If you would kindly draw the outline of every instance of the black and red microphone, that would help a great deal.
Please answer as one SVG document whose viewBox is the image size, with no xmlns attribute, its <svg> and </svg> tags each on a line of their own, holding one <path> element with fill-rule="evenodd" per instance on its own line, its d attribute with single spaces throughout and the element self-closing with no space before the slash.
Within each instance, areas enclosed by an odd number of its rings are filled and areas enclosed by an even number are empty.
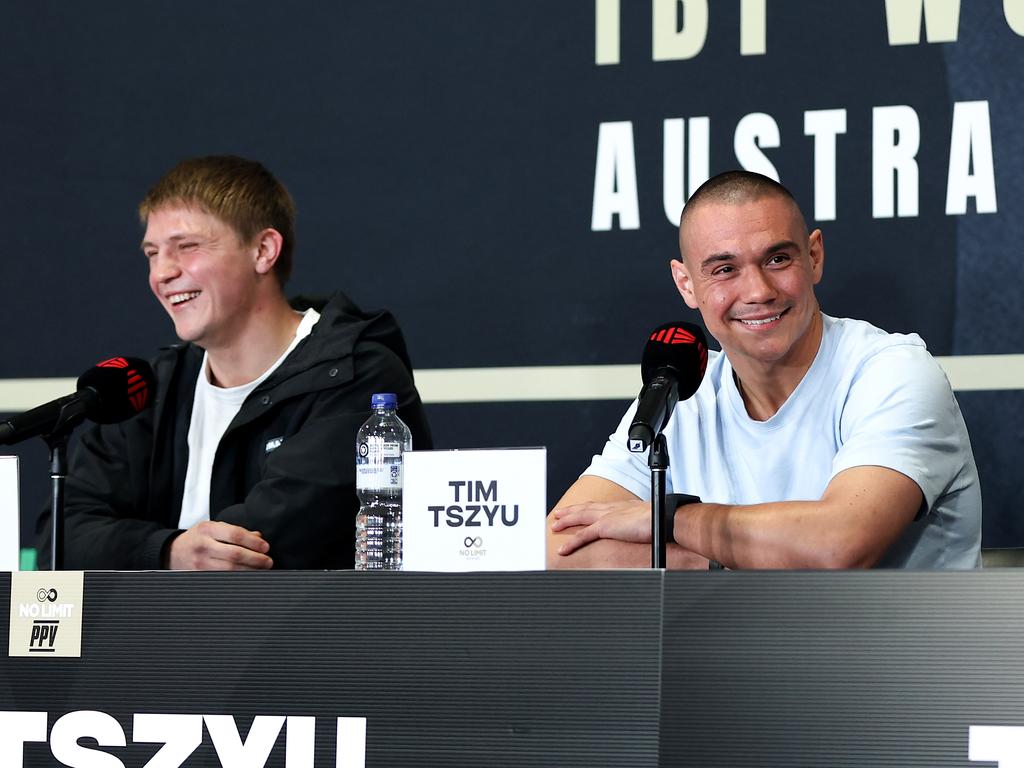
<svg viewBox="0 0 1024 768">
<path fill-rule="evenodd" d="M 95 391 L 99 398 L 99 403 L 93 412 L 87 413 L 87 417 L 98 423 L 116 423 L 127 419 L 145 409 L 149 403 L 151 394 L 155 387 L 155 378 L 151 368 L 146 361 L 134 358 L 116 357 L 98 363 L 80 376 L 76 384 L 79 391 L 89 388 Z"/>
<path fill-rule="evenodd" d="M 100 423 L 114 423 L 123 421 L 142 411 L 152 402 L 155 385 L 155 377 L 149 364 L 144 360 L 127 357 L 115 357 L 98 363 L 79 377 L 76 392 L 27 411 L 0 422 L 0 445 L 14 444 L 35 436 L 49 436 L 60 430 L 72 428 L 84 418 Z"/>
<path fill-rule="evenodd" d="M 707 366 L 708 350 L 706 339 L 701 327 L 685 322 L 670 322 L 660 326 L 651 333 L 643 353 L 641 369 L 643 384 L 637 409 L 628 433 L 627 447 L 632 452 L 642 453 L 647 450 L 656 437 L 666 426 L 677 403 L 690 397 L 696 392 L 702 380 Z"/>
</svg>

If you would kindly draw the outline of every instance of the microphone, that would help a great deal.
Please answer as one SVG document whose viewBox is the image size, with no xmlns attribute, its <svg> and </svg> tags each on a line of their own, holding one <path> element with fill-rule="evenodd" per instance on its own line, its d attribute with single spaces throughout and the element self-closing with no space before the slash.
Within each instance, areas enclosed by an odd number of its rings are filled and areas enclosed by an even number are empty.
<svg viewBox="0 0 1024 768">
<path fill-rule="evenodd" d="M 0 445 L 11 445 L 35 436 L 48 436 L 66 427 L 73 427 L 83 419 L 88 418 L 98 423 L 115 423 L 125 420 L 146 408 L 151 402 L 150 392 L 155 388 L 155 377 L 149 364 L 142 359 L 117 357 L 100 362 L 81 375 L 77 381 L 77 391 L 0 422 Z"/>
<path fill-rule="evenodd" d="M 697 391 L 705 372 L 708 352 L 706 339 L 701 327 L 683 322 L 670 322 L 660 326 L 651 333 L 643 354 L 641 370 L 643 383 L 636 412 L 628 433 L 627 447 L 632 452 L 643 453 L 666 426 L 677 403 L 690 397 Z"/>
</svg>

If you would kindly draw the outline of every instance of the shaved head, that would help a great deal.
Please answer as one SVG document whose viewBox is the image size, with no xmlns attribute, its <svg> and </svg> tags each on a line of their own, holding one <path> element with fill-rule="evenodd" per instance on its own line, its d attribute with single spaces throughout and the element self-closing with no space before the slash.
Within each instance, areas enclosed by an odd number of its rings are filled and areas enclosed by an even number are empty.
<svg viewBox="0 0 1024 768">
<path fill-rule="evenodd" d="M 681 214 L 679 227 L 680 251 L 685 257 L 686 223 L 695 210 L 703 205 L 711 203 L 730 205 L 737 205 L 756 201 L 767 198 L 779 198 L 790 204 L 800 224 L 804 238 L 809 234 L 806 221 L 792 193 L 780 183 L 764 175 L 744 170 L 734 170 L 717 175 L 704 182 L 689 198 Z"/>
</svg>

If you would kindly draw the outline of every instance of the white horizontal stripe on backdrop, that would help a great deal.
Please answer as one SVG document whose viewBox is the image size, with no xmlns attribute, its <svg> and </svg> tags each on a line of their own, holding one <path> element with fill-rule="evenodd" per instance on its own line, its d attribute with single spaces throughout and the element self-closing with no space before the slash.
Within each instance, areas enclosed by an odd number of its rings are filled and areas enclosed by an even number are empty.
<svg viewBox="0 0 1024 768">
<path fill-rule="evenodd" d="M 417 386 L 425 403 L 468 403 L 608 400 L 632 400 L 641 388 L 639 365 L 605 365 L 418 369 L 415 375 Z M 962 391 L 1024 390 L 1024 354 L 940 357 L 936 359 L 946 372 L 955 391 Z M 20 412 L 75 391 L 76 378 L 40 378 L 36 379 L 0 379 L 0 413 Z"/>
</svg>

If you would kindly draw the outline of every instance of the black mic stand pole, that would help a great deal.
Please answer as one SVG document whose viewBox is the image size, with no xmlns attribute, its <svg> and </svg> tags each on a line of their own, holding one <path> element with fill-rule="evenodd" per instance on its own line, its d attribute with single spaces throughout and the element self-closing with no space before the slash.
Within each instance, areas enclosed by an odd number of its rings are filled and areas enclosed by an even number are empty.
<svg viewBox="0 0 1024 768">
<path fill-rule="evenodd" d="M 62 429 L 45 437 L 49 450 L 51 486 L 51 522 L 52 526 L 51 547 L 51 570 L 64 570 L 64 490 L 67 473 L 67 445 L 71 429 Z"/>
<path fill-rule="evenodd" d="M 669 466 L 669 457 L 666 440 L 663 434 L 659 433 L 651 445 L 649 456 L 649 466 L 651 471 L 652 547 L 652 568 L 666 568 L 666 532 L 664 524 L 665 518 L 666 494 L 666 472 Z"/>
<path fill-rule="evenodd" d="M 85 409 L 81 403 L 67 403 L 62 407 L 52 431 L 43 437 L 49 448 L 51 487 L 51 522 L 52 526 L 51 545 L 51 570 L 64 570 L 64 565 L 65 482 L 67 475 L 67 448 L 70 435 L 74 428 L 84 419 Z"/>
</svg>

